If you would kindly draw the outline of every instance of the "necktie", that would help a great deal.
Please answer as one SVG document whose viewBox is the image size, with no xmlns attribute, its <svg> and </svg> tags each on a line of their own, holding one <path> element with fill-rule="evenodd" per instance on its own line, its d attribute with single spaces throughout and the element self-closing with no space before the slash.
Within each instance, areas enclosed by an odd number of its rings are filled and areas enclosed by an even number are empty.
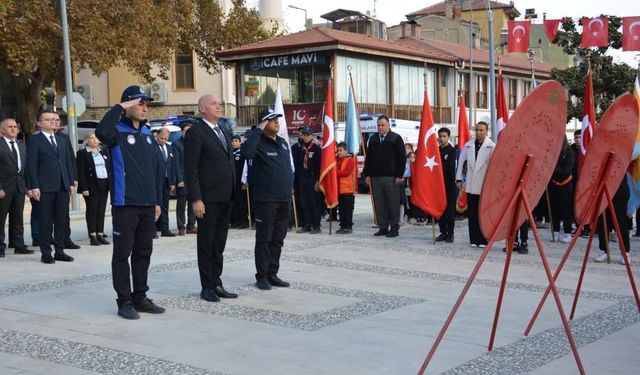
<svg viewBox="0 0 640 375">
<path fill-rule="evenodd" d="M 384 141 L 385 135 L 386 134 L 379 134 L 380 139 L 380 143 L 382 143 Z"/>
<path fill-rule="evenodd" d="M 18 155 L 17 150 L 15 147 L 15 141 L 10 141 L 13 157 L 16 163 L 18 172 L 20 170 L 19 163 Z"/>
<path fill-rule="evenodd" d="M 219 126 L 214 126 L 214 130 L 216 134 L 221 142 L 226 152 L 227 148 L 226 140 Z"/>
<path fill-rule="evenodd" d="M 52 134 L 50 137 L 49 135 L 50 141 L 52 145 L 56 150 L 57 152 L 57 145 L 54 139 L 54 137 Z"/>
<path fill-rule="evenodd" d="M 161 147 L 163 155 L 165 161 L 167 161 L 168 157 L 167 151 L 166 149 L 166 145 L 162 145 Z"/>
</svg>

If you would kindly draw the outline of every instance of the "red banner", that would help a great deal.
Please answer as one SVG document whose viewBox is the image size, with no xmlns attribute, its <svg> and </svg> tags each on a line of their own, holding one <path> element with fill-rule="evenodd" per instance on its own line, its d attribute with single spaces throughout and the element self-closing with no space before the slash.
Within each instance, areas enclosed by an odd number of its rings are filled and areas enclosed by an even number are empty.
<svg viewBox="0 0 640 375">
<path fill-rule="evenodd" d="M 623 51 L 640 51 L 640 17 L 623 17 L 622 20 L 623 27 L 622 38 L 622 47 Z"/>
<path fill-rule="evenodd" d="M 321 133 L 323 123 L 322 119 L 324 103 L 320 102 L 320 103 L 285 104 L 283 105 L 285 117 L 289 134 L 293 135 L 297 135 L 300 127 L 311 127 L 315 133 Z"/>
<path fill-rule="evenodd" d="M 549 40 L 549 41 L 553 43 L 557 35 L 558 31 L 558 29 L 562 21 L 562 19 L 556 19 L 552 20 L 544 20 L 543 24 L 545 32 Z"/>
<path fill-rule="evenodd" d="M 582 41 L 581 46 L 582 48 L 597 47 L 604 47 L 608 46 L 608 32 L 609 22 L 608 18 L 603 16 L 603 17 L 594 18 L 590 19 L 586 17 L 582 19 Z"/>
</svg>

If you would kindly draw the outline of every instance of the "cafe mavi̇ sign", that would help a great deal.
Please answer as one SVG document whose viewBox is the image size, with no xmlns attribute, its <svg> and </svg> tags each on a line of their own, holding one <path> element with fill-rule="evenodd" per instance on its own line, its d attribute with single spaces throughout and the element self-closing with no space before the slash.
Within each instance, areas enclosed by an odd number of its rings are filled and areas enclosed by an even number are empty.
<svg viewBox="0 0 640 375">
<path fill-rule="evenodd" d="M 324 64 L 325 60 L 325 56 L 316 52 L 310 52 L 306 53 L 302 53 L 290 55 L 273 56 L 256 58 L 249 60 L 246 67 L 251 71 L 258 71 L 268 69 L 288 68 L 293 67 L 309 65 Z"/>
</svg>

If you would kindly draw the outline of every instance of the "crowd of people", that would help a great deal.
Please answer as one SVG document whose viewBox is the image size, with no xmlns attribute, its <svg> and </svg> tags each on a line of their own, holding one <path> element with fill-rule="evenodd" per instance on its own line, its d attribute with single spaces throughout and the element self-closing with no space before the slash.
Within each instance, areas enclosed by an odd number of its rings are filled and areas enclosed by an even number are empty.
<svg viewBox="0 0 640 375">
<path fill-rule="evenodd" d="M 87 233 L 91 246 L 110 245 L 104 226 L 107 198 L 111 198 L 113 256 L 111 264 L 118 314 L 125 319 L 139 319 L 139 312 L 158 314 L 166 311 L 146 296 L 148 289 L 147 279 L 154 238 L 195 234 L 202 300 L 213 302 L 239 296 L 225 289 L 222 281 L 223 255 L 229 229 L 255 228 L 255 286 L 262 290 L 290 285 L 279 277 L 280 256 L 286 235 L 293 225 L 299 226 L 297 233 L 319 234 L 326 209 L 319 187 L 321 150 L 311 128 L 301 127 L 299 140 L 292 145 L 278 135 L 280 114 L 268 108 L 259 113 L 257 125 L 241 137 L 217 123 L 222 116 L 222 105 L 215 95 L 203 95 L 198 102 L 199 119 L 182 122 L 182 137 L 169 145 L 169 132 L 162 128 L 154 134 L 146 124 L 150 97 L 138 86 L 130 86 L 122 93 L 121 102 L 110 108 L 94 131 L 86 135 L 81 149 L 74 154 L 69 137 L 60 132 L 60 118 L 56 112 L 42 110 L 37 119 L 37 131 L 26 144 L 16 139 L 20 128 L 14 119 L 4 119 L 0 124 L 0 256 L 4 258 L 6 247 L 14 248 L 15 254 L 34 254 L 24 241 L 23 214 L 26 196 L 31 200 L 31 233 L 34 246 L 38 246 L 43 264 L 75 261 L 63 250 L 80 248 L 70 239 L 69 198 L 76 192 L 85 200 Z M 438 220 L 439 231 L 436 242 L 454 243 L 456 204 L 461 189 L 467 193 L 469 243 L 471 247 L 486 247 L 487 241 L 480 229 L 478 209 L 483 182 L 496 145 L 488 136 L 488 123 L 481 121 L 474 125 L 475 136 L 458 153 L 450 141 L 451 132 L 445 127 L 438 128 L 438 136 L 446 196 L 446 209 L 440 218 L 432 218 L 411 203 L 412 174 L 415 158 L 414 147 L 392 131 L 387 117 L 382 115 L 377 118 L 377 131 L 368 138 L 362 175 L 372 194 L 377 229 L 373 236 L 398 237 L 403 224 Z M 535 208 L 536 226 L 542 227 L 551 220 L 556 239 L 568 244 L 576 226 L 572 204 L 578 173 L 579 147 L 570 146 L 566 138 L 548 187 L 550 203 L 543 198 Z M 355 197 L 359 183 L 359 172 L 355 156 L 349 154 L 347 144 L 336 143 L 336 167 L 338 183 L 337 235 L 352 234 Z M 613 199 L 624 242 L 628 252 L 631 221 L 625 213 L 629 192 L 624 180 Z M 523 254 L 528 252 L 527 240 L 530 223 L 525 222 L 516 234 L 513 250 Z M 606 225 L 598 224 L 596 228 L 600 241 L 600 252 L 594 260 L 605 261 Z M 170 229 L 169 202 L 172 193 L 176 196 L 176 233 Z M 7 237 L 5 229 L 7 217 L 9 222 Z M 559 234 L 561 223 L 564 235 Z"/>
</svg>

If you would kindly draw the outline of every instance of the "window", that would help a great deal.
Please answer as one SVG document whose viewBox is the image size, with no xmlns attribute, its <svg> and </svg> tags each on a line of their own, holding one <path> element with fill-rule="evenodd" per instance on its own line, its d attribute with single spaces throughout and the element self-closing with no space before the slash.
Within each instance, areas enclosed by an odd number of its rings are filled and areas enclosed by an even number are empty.
<svg viewBox="0 0 640 375">
<path fill-rule="evenodd" d="M 337 72 L 335 86 L 337 101 L 342 102 L 347 102 L 348 98 L 348 92 L 350 83 L 349 74 L 347 67 L 351 65 L 351 72 L 355 90 L 356 102 L 361 103 L 384 104 L 388 104 L 388 80 L 387 65 L 383 62 L 362 59 L 343 56 L 337 56 Z"/>
<path fill-rule="evenodd" d="M 524 99 L 532 90 L 532 81 L 528 80 L 523 80 L 524 89 L 523 90 L 523 95 L 522 99 Z"/>
<path fill-rule="evenodd" d="M 469 107 L 470 103 L 469 102 L 469 75 L 466 73 L 459 73 L 458 76 L 458 82 L 457 80 L 459 87 L 456 89 L 458 90 L 457 95 L 458 97 L 460 94 L 464 95 L 465 105 L 467 107 Z"/>
<path fill-rule="evenodd" d="M 508 79 L 508 109 L 513 110 L 515 110 L 517 105 L 517 80 L 515 79 Z"/>
<path fill-rule="evenodd" d="M 394 67 L 394 104 L 405 105 L 422 105 L 424 88 L 424 75 L 425 71 L 424 67 L 412 66 L 397 64 Z M 429 99 L 432 105 L 436 104 L 435 91 L 435 87 L 437 83 L 435 80 L 435 71 L 432 69 L 426 69 L 427 79 L 427 84 Z"/>
<path fill-rule="evenodd" d="M 192 52 L 178 52 L 175 56 L 175 85 L 176 89 L 195 89 L 194 80 L 194 67 L 193 56 Z"/>
<path fill-rule="evenodd" d="M 488 108 L 487 97 L 487 76 L 483 75 L 478 75 L 475 77 L 476 91 L 476 100 L 475 104 L 477 108 Z"/>
</svg>

